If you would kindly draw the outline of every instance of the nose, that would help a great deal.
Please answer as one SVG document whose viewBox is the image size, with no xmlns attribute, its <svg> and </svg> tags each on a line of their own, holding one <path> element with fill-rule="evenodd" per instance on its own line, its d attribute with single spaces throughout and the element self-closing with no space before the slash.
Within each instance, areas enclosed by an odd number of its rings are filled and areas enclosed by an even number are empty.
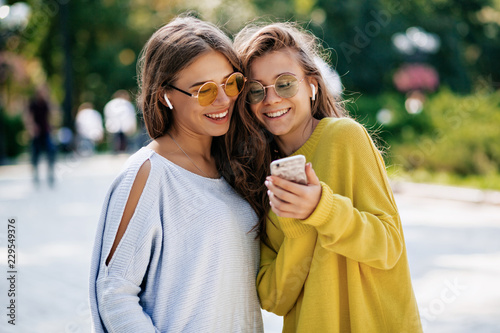
<svg viewBox="0 0 500 333">
<path fill-rule="evenodd" d="M 230 98 L 227 96 L 223 87 L 224 86 L 218 86 L 218 89 L 216 98 L 212 104 L 213 105 L 217 106 L 224 105 L 228 104 L 230 102 Z"/>
<path fill-rule="evenodd" d="M 266 94 L 264 99 L 263 102 L 266 105 L 270 105 L 281 102 L 282 100 L 282 98 L 278 95 L 277 94 L 274 88 L 275 87 L 267 87 L 266 90 Z"/>
</svg>

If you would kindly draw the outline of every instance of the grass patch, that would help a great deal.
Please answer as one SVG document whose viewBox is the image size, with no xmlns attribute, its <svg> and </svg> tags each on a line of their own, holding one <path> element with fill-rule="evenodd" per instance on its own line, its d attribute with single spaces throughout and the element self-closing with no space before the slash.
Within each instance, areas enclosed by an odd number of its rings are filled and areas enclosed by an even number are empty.
<svg viewBox="0 0 500 333">
<path fill-rule="evenodd" d="M 422 169 L 418 169 L 409 171 L 405 171 L 402 167 L 390 166 L 387 169 L 388 176 L 392 179 L 419 183 L 429 183 L 454 186 L 500 191 L 500 174 L 476 175 L 469 175 L 464 177 L 459 175 L 442 172 L 432 172 Z"/>
</svg>

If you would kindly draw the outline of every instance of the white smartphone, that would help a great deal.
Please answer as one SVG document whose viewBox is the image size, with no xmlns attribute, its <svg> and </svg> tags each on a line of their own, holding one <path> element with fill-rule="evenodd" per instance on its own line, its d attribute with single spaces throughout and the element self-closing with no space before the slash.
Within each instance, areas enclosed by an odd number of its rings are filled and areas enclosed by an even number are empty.
<svg viewBox="0 0 500 333">
<path fill-rule="evenodd" d="M 307 185 L 307 177 L 305 172 L 305 168 L 306 160 L 304 155 L 297 155 L 279 159 L 274 161 L 270 163 L 271 174 L 297 183 Z"/>
</svg>

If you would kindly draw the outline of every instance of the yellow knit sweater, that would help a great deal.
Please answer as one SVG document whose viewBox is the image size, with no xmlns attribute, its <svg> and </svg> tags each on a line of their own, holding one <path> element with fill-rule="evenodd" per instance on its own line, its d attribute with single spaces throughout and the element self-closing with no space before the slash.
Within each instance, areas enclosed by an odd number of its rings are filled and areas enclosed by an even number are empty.
<svg viewBox="0 0 500 333">
<path fill-rule="evenodd" d="M 383 160 L 365 129 L 353 120 L 345 118 L 326 118 L 321 120 L 309 139 L 295 154 L 303 154 L 312 165 L 322 185 L 321 199 L 315 211 L 305 220 L 277 217 L 271 210 L 267 224 L 266 239 L 261 245 L 261 262 L 257 282 L 262 308 L 285 317 L 283 332 L 399 332 L 422 332 L 419 313 L 412 288 L 403 232 L 395 201 L 387 179 Z"/>
</svg>

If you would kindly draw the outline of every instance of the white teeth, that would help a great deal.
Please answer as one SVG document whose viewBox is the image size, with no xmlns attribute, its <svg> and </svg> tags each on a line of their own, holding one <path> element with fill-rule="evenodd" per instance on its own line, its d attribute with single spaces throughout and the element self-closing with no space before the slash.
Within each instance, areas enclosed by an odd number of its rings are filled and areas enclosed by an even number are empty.
<svg viewBox="0 0 500 333">
<path fill-rule="evenodd" d="M 273 118 L 278 117 L 288 112 L 289 109 L 282 109 L 284 110 L 280 110 L 272 113 L 266 113 L 265 115 L 268 117 Z"/>
<path fill-rule="evenodd" d="M 225 117 L 228 113 L 228 111 L 225 111 L 225 112 L 213 114 L 205 114 L 205 116 L 206 116 L 213 119 L 220 119 Z"/>
</svg>

